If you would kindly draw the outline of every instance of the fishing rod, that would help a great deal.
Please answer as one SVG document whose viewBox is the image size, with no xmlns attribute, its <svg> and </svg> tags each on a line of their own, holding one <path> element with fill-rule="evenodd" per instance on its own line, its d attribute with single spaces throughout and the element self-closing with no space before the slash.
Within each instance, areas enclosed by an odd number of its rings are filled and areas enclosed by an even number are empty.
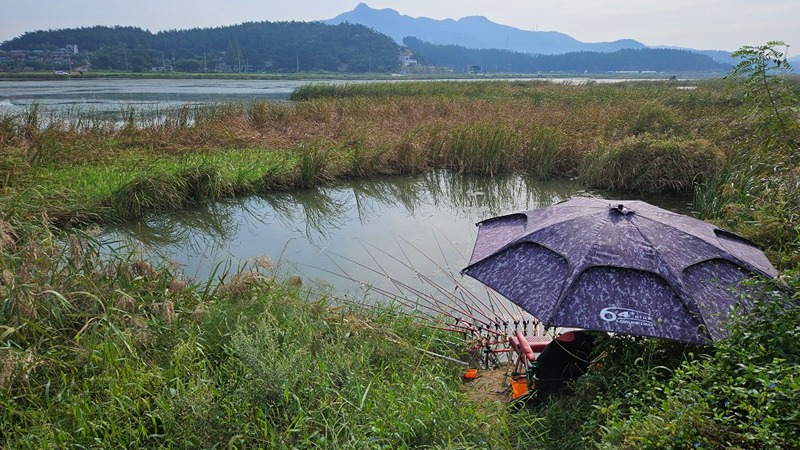
<svg viewBox="0 0 800 450">
<path fill-rule="evenodd" d="M 437 329 L 454 333 L 461 334 L 465 339 L 470 336 L 477 334 L 477 330 L 470 326 L 456 324 L 457 328 L 440 326 L 441 322 L 441 317 L 435 319 L 419 309 L 413 309 L 414 314 L 402 313 L 416 320 L 412 323 L 416 326 Z M 349 298 L 336 295 L 329 296 L 341 304 L 350 304 L 359 308 L 378 309 L 378 305 L 373 305 L 357 302 Z M 431 337 L 447 345 L 460 345 L 463 343 L 442 339 L 436 336 Z M 325 271 L 325 269 L 313 267 L 316 269 Z M 415 321 L 428 322 L 426 323 L 419 323 Z M 341 275 L 332 273 L 332 275 Z M 309 290 L 310 293 L 314 291 Z"/>
<path fill-rule="evenodd" d="M 471 323 L 469 327 L 462 325 L 457 325 L 465 318 L 456 316 L 446 309 L 442 308 L 438 305 L 431 302 L 428 295 L 390 277 L 388 274 L 379 272 L 358 262 L 334 253 L 337 256 L 361 267 L 383 276 L 390 278 L 393 283 L 398 290 L 406 289 L 413 292 L 421 302 L 410 303 L 408 300 L 380 287 L 372 285 L 368 289 L 393 300 L 410 309 L 418 311 L 420 307 L 430 310 L 434 312 L 448 317 L 454 320 L 457 326 L 463 330 L 462 332 L 468 332 L 479 335 L 481 331 L 490 330 L 490 325 L 481 321 L 473 316 L 468 316 L 477 322 L 482 322 L 477 326 Z M 311 267 L 316 269 L 354 282 L 363 284 L 348 274 L 340 264 L 329 257 L 332 263 L 338 267 L 343 273 L 338 273 L 325 269 L 309 265 Z M 434 318 L 428 314 L 425 315 Z"/>
<path fill-rule="evenodd" d="M 406 239 L 400 238 L 405 243 L 416 250 L 421 255 L 430 262 L 434 264 L 439 269 L 440 273 L 446 277 L 456 285 L 456 289 L 460 288 L 463 293 L 465 290 L 470 297 L 471 302 L 467 304 L 467 300 L 462 297 L 465 305 L 469 305 L 470 303 L 478 309 L 480 309 L 482 314 L 487 318 L 491 315 L 497 316 L 494 305 L 486 305 L 480 298 L 470 291 L 463 289 L 463 284 L 453 275 L 451 271 L 446 270 L 441 266 L 431 257 L 417 248 L 410 242 Z M 434 236 L 440 253 L 446 261 L 446 257 L 439 241 L 438 237 Z M 487 314 L 488 309 L 491 313 Z M 398 242 L 398 246 L 402 249 Z M 459 252 L 460 250 L 454 247 Z M 414 271 L 413 267 L 410 268 Z"/>
<path fill-rule="evenodd" d="M 369 289 L 408 308 L 419 312 L 421 307 L 432 311 L 442 316 L 446 316 L 454 320 L 454 325 L 459 329 L 458 333 L 466 336 L 477 337 L 494 335 L 500 336 L 498 325 L 494 331 L 491 324 L 481 320 L 470 313 L 459 310 L 460 313 L 464 314 L 473 320 L 473 323 L 466 322 L 468 326 L 462 325 L 465 321 L 464 317 L 458 317 L 452 314 L 447 308 L 443 308 L 440 302 L 435 298 L 391 277 L 386 271 L 375 259 L 374 255 L 365 249 L 382 272 L 346 257 L 327 251 L 326 255 L 342 273 L 336 273 L 326 269 L 316 268 L 318 269 L 357 283 L 361 283 L 353 277 L 336 261 L 328 253 L 330 253 L 344 260 L 389 279 L 402 295 L 407 290 L 417 295 L 417 301 L 412 305 L 403 297 L 399 297 L 389 291 L 372 285 Z"/>
<path fill-rule="evenodd" d="M 422 326 L 461 334 L 466 338 L 471 336 L 481 338 L 481 343 L 470 348 L 469 350 L 473 351 L 484 348 L 486 353 L 502 353 L 511 351 L 508 347 L 504 348 L 492 348 L 499 345 L 507 345 L 508 324 L 506 320 L 502 322 L 506 329 L 501 334 L 499 319 L 494 322 L 495 329 L 493 331 L 490 324 L 485 323 L 476 327 L 474 324 L 463 325 L 459 323 L 464 318 L 457 318 L 444 309 L 440 308 L 437 301 L 436 307 L 432 304 L 428 305 L 414 304 L 415 309 L 422 306 L 454 319 L 457 322 L 451 326 L 456 328 L 441 327 L 437 325 L 427 324 L 422 324 Z M 373 286 L 373 290 L 380 294 L 392 299 L 407 307 L 411 307 L 408 303 L 392 295 L 389 291 Z M 414 292 L 420 300 L 428 300 L 429 296 L 412 287 L 401 282 L 397 281 L 395 287 L 403 287 L 408 290 Z M 493 340 L 489 340 L 480 337 L 484 334 L 487 336 L 493 335 L 500 338 Z M 361 264 L 340 255 L 336 255 L 355 264 L 365 267 Z M 387 278 L 391 278 L 380 265 L 375 261 L 378 266 L 385 272 L 379 273 Z M 333 262 L 345 273 L 347 272 L 335 261 Z M 463 289 L 459 292 L 463 299 L 464 292 Z M 352 280 L 354 279 L 348 275 L 346 278 Z M 374 256 L 367 251 L 374 260 Z"/>
<path fill-rule="evenodd" d="M 407 245 L 414 249 L 422 256 L 437 267 L 440 273 L 453 282 L 457 291 L 460 287 L 463 292 L 463 285 L 453 276 L 451 272 L 447 270 L 443 267 L 429 255 L 421 251 L 409 241 L 407 239 L 400 237 L 395 237 L 395 241 L 409 263 L 405 266 L 419 275 L 421 275 L 413 267 L 410 262 L 410 260 L 406 254 L 403 246 L 396 240 L 400 239 Z M 480 308 L 474 301 L 470 303 L 474 307 L 479 310 L 483 316 L 488 318 L 493 314 L 487 313 L 487 309 L 494 313 L 494 308 L 487 308 L 485 304 L 482 301 Z M 442 258 L 446 260 L 446 257 L 443 250 L 438 240 L 434 235 Z M 468 307 L 471 306 L 465 299 L 464 305 Z"/>
<path fill-rule="evenodd" d="M 402 265 L 411 271 L 421 279 L 426 282 L 437 290 L 443 295 L 450 296 L 450 292 L 444 289 L 434 281 L 411 266 L 408 265 L 394 256 L 381 249 L 376 248 L 376 249 L 395 261 Z M 448 307 L 460 313 L 468 316 L 476 320 L 480 320 L 473 315 L 456 307 L 456 305 L 450 304 Z M 408 289 L 414 291 L 417 295 L 421 295 L 421 292 L 398 280 L 392 280 L 401 284 Z M 492 318 L 486 314 L 482 313 L 483 316 L 486 321 L 480 321 L 485 325 L 489 325 L 489 322 L 493 322 Z M 372 257 L 374 262 L 379 265 L 368 249 L 364 248 L 367 253 Z M 435 297 L 429 296 L 431 300 L 438 304 L 439 302 Z M 354 264 L 360 264 L 356 262 L 351 260 Z M 388 273 L 383 275 L 388 277 Z"/>
<path fill-rule="evenodd" d="M 423 300 L 427 303 L 432 301 L 436 303 L 430 303 L 428 307 L 433 310 L 438 311 L 447 316 L 454 319 L 457 322 L 464 320 L 464 317 L 459 317 L 452 314 L 445 309 L 438 307 L 439 302 L 433 297 L 410 286 L 401 283 L 405 288 L 415 295 L 421 300 Z M 478 324 L 472 323 L 471 326 L 476 333 L 486 332 L 490 334 L 494 334 L 498 335 L 501 334 L 491 329 L 492 324 L 484 321 L 471 315 L 464 313 L 475 322 Z"/>
<path fill-rule="evenodd" d="M 369 285 L 369 291 L 373 291 L 402 305 L 409 309 L 423 313 L 431 319 L 435 319 L 435 317 L 431 315 L 419 310 L 420 307 L 430 310 L 440 315 L 445 315 L 457 321 L 462 319 L 448 313 L 448 311 L 433 307 L 432 305 L 419 303 L 410 303 L 403 297 L 399 297 L 395 294 L 391 292 L 373 285 Z M 311 265 L 307 265 L 310 267 L 332 275 L 338 276 L 346 280 L 359 284 L 366 285 L 351 276 L 334 261 L 332 261 L 343 273 L 338 273 L 322 268 Z"/>
<path fill-rule="evenodd" d="M 459 280 L 449 271 L 445 270 L 434 261 L 431 257 L 417 249 L 418 252 L 429 261 L 438 267 L 444 276 L 448 277 L 452 282 L 458 286 L 463 286 L 460 280 Z M 489 309 L 497 316 L 495 309 L 494 302 L 493 304 L 490 297 L 488 307 L 479 297 L 469 290 L 466 290 L 473 304 L 478 303 L 483 307 Z M 445 255 L 438 237 L 434 236 L 440 254 L 446 259 Z M 464 255 L 459 248 L 453 245 L 453 249 L 458 252 L 464 257 Z M 403 240 L 413 248 L 416 249 L 413 244 L 404 239 Z M 511 316 L 510 312 L 506 309 L 506 313 Z M 462 294 L 464 291 L 462 288 Z M 465 303 L 466 299 L 464 299 Z"/>
<path fill-rule="evenodd" d="M 515 316 L 513 312 L 507 310 L 512 319 L 514 326 L 513 330 L 516 334 L 521 323 L 525 328 L 525 314 L 522 310 L 518 305 L 514 304 L 516 308 L 519 315 Z M 499 303 L 505 307 L 505 302 L 500 298 L 498 293 L 491 289 L 485 286 L 485 288 L 487 295 L 490 299 L 495 299 L 496 302 Z"/>
<path fill-rule="evenodd" d="M 369 285 L 356 279 L 347 272 L 339 263 L 328 256 L 329 260 L 338 268 L 340 272 L 335 272 L 327 269 L 312 265 L 306 264 L 309 267 L 321 271 L 330 275 L 336 276 L 352 282 L 357 285 L 364 286 L 366 290 L 365 294 L 370 291 L 374 291 L 383 296 L 399 303 L 409 309 L 417 312 L 422 313 L 431 318 L 434 319 L 435 317 L 419 309 L 421 307 L 431 310 L 440 316 L 447 312 L 435 309 L 423 304 L 416 304 L 412 305 L 406 302 L 404 298 L 396 295 L 388 291 L 373 285 Z"/>
<path fill-rule="evenodd" d="M 422 326 L 427 328 L 461 334 L 464 339 L 476 339 L 477 343 L 465 347 L 466 352 L 474 352 L 481 349 L 484 354 L 484 366 L 489 367 L 490 354 L 508 353 L 510 348 L 496 348 L 497 345 L 507 344 L 507 335 L 496 332 L 489 327 L 477 326 L 468 323 L 464 326 L 463 319 L 457 320 L 455 324 L 448 326 L 440 326 L 441 321 L 434 322 L 427 317 L 422 317 L 416 316 L 417 319 L 427 323 L 419 323 L 414 325 L 418 326 Z M 378 293 L 388 294 L 388 291 L 377 288 Z M 457 343 L 441 340 L 448 345 Z M 494 339 L 489 338 L 494 335 Z"/>
<path fill-rule="evenodd" d="M 475 335 L 479 335 L 483 332 L 496 335 L 501 335 L 491 329 L 491 324 L 483 323 L 477 325 L 473 323 L 465 322 L 463 317 L 459 317 L 452 314 L 447 310 L 435 307 L 433 304 L 418 304 L 418 305 L 437 312 L 454 320 L 455 322 L 449 326 L 462 330 L 458 332 L 469 332 Z M 408 300 L 400 300 L 390 292 L 380 288 L 376 287 L 375 290 L 388 298 L 393 298 L 405 306 L 410 307 Z M 411 287 L 406 288 L 413 292 L 421 300 L 427 300 L 427 295 L 418 291 Z"/>
<path fill-rule="evenodd" d="M 431 308 L 455 319 L 461 319 L 444 310 L 440 302 L 434 297 L 424 293 L 403 282 L 393 278 L 385 272 L 380 272 L 375 269 L 364 264 L 341 255 L 334 253 L 333 254 L 345 260 L 369 271 L 385 277 L 391 281 L 393 285 L 401 291 L 404 289 L 413 293 L 431 306 Z M 490 318 L 484 316 L 485 321 L 467 312 L 455 307 L 455 305 L 448 305 L 451 309 L 480 323 L 485 327 L 489 326 Z M 449 295 L 449 292 L 445 291 L 418 272 L 414 271 L 419 275 L 434 286 L 443 294 Z M 369 251 L 365 248 L 375 264 L 383 270 L 383 268 Z M 386 255 L 395 260 L 403 266 L 403 262 L 388 254 Z M 435 309 L 432 305 L 436 305 Z"/>
<path fill-rule="evenodd" d="M 464 339 L 472 338 L 477 340 L 480 343 L 465 347 L 465 351 L 472 352 L 485 348 L 494 353 L 504 352 L 504 349 L 491 349 L 488 345 L 494 345 L 505 340 L 502 336 L 493 341 L 481 336 L 480 330 L 469 324 L 465 325 L 457 323 L 450 326 L 440 326 L 441 321 L 434 322 L 430 319 L 426 317 L 412 316 L 416 319 L 427 323 L 413 323 L 416 326 L 455 333 L 462 335 Z M 447 345 L 461 345 L 461 343 L 440 339 L 433 337 Z M 352 300 L 345 298 L 344 299 L 334 296 L 333 298 L 346 303 L 354 303 Z M 363 307 L 364 305 L 359 303 L 358 306 Z"/>
<path fill-rule="evenodd" d="M 488 298 L 493 311 L 495 302 L 491 300 L 496 297 L 497 302 L 501 305 L 511 319 L 515 320 L 514 314 L 506 308 L 505 303 L 499 300 L 491 289 L 486 288 L 487 293 L 489 294 Z M 462 256 L 466 260 L 467 258 L 460 248 L 459 248 L 451 243 L 452 248 Z M 444 252 L 441 246 L 437 237 L 435 237 L 438 246 L 444 258 Z M 482 304 L 483 303 L 478 296 L 471 292 L 470 291 L 470 295 L 477 300 Z M 457 279 L 451 274 L 445 274 L 450 276 L 451 280 L 456 283 L 459 283 Z M 520 311 L 520 317 L 522 317 L 521 309 Z"/>
<path fill-rule="evenodd" d="M 484 364 L 486 368 L 490 366 L 491 355 L 505 352 L 509 349 L 493 348 L 505 341 L 507 336 L 491 329 L 490 325 L 477 325 L 467 322 L 462 318 L 458 318 L 444 310 L 425 305 L 417 302 L 412 309 L 404 297 L 398 297 L 386 290 L 374 286 L 370 288 L 377 293 L 385 296 L 414 311 L 414 318 L 423 322 L 414 325 L 460 334 L 465 339 L 475 339 L 478 343 L 465 347 L 465 351 L 472 352 L 483 349 L 484 356 Z M 337 262 L 332 260 L 333 264 L 338 267 L 341 273 L 336 273 L 326 269 L 315 267 L 313 268 L 351 281 L 358 282 Z M 426 312 L 419 310 L 420 306 L 440 313 L 440 317 L 435 321 Z M 449 326 L 441 326 L 441 314 L 453 319 L 455 323 Z M 436 338 L 447 345 L 460 345 L 460 344 Z M 421 300 L 428 298 L 420 293 L 417 297 Z M 349 299 L 342 299 L 348 303 L 356 303 Z M 365 305 L 361 303 L 357 304 L 361 307 Z M 495 336 L 494 341 L 489 336 Z M 415 290 L 409 287 L 408 290 Z M 388 276 L 385 272 L 383 276 Z M 396 282 L 394 287 L 398 287 Z"/>
<path fill-rule="evenodd" d="M 450 298 L 452 298 L 450 291 L 443 288 L 437 283 L 414 268 L 402 247 L 400 247 L 400 250 L 409 262 L 405 263 L 398 258 L 379 248 L 371 244 L 362 243 L 362 247 L 367 245 L 382 253 L 412 272 L 422 280 L 426 282 L 441 294 Z M 483 311 L 479 311 L 484 318 L 488 321 L 491 321 L 491 317 Z M 453 308 L 459 312 L 474 317 L 472 313 L 459 310 L 457 308 Z M 367 253 L 376 261 L 374 257 L 367 248 L 364 248 Z M 447 305 L 452 308 L 452 304 Z M 465 305 L 469 310 L 469 305 Z M 434 297 L 434 301 L 438 301 Z M 455 288 L 458 289 L 458 284 Z"/>
</svg>

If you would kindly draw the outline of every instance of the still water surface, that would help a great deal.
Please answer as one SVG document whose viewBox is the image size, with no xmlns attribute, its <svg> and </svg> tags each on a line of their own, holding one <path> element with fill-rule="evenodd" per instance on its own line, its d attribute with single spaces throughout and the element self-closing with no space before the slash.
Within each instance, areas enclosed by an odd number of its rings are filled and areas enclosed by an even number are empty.
<svg viewBox="0 0 800 450">
<path fill-rule="evenodd" d="M 49 110 L 55 110 L 73 108 L 98 111 L 124 110 L 131 106 L 142 108 L 168 108 L 187 104 L 233 102 L 260 100 L 285 100 L 293 90 L 302 85 L 312 83 L 308 81 L 284 80 L 173 80 L 147 79 L 136 80 L 126 79 L 69 79 L 46 81 L 0 81 L 0 111 L 22 111 L 36 103 Z"/>
<path fill-rule="evenodd" d="M 125 111 L 132 106 L 139 110 L 173 108 L 188 105 L 213 103 L 246 102 L 257 100 L 286 100 L 295 89 L 305 84 L 352 84 L 376 82 L 400 82 L 411 81 L 402 79 L 390 80 L 241 80 L 207 79 L 198 80 L 186 79 L 88 79 L 70 78 L 65 80 L 29 81 L 10 81 L 0 80 L 0 113 L 16 113 L 24 111 L 36 103 L 46 111 L 75 110 L 101 112 Z M 589 78 L 552 78 L 551 82 L 565 84 L 584 84 Z M 592 79 L 592 82 L 611 83 L 628 81 L 624 79 Z M 466 82 L 479 80 L 459 80 Z"/>
<path fill-rule="evenodd" d="M 180 264 L 187 276 L 204 279 L 227 268 L 241 267 L 245 260 L 266 257 L 276 263 L 283 273 L 299 274 L 307 285 L 318 283 L 335 288 L 339 292 L 353 291 L 360 284 L 371 285 L 387 291 L 398 291 L 398 283 L 426 290 L 432 285 L 453 287 L 452 274 L 461 280 L 458 273 L 467 263 L 477 231 L 476 222 L 496 215 L 547 206 L 576 195 L 588 195 L 573 181 L 543 182 L 520 176 L 482 177 L 454 175 L 443 171 L 415 176 L 349 181 L 326 187 L 226 200 L 175 213 L 154 215 L 135 221 L 106 229 L 100 237 L 111 247 L 136 246 L 151 257 Z M 687 204 L 679 199 L 649 199 L 649 201 L 670 209 L 686 212 Z"/>
</svg>

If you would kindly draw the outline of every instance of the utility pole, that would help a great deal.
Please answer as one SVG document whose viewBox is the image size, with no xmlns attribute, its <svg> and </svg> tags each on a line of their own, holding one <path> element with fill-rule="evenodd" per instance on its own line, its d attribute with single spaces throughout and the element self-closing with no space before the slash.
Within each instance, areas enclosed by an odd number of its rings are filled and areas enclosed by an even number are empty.
<svg viewBox="0 0 800 450">
<path fill-rule="evenodd" d="M 298 74 L 300 70 L 299 57 L 299 51 L 296 51 L 296 71 Z"/>
<path fill-rule="evenodd" d="M 127 44 L 123 42 L 124 64 L 125 62 L 125 71 L 129 71 L 129 69 L 127 57 Z"/>
</svg>

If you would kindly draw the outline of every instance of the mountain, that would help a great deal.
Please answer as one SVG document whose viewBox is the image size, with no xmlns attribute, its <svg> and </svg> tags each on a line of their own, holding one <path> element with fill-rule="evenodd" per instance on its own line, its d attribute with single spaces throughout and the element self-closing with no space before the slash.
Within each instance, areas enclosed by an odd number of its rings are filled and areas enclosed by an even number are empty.
<svg viewBox="0 0 800 450">
<path fill-rule="evenodd" d="M 412 36 L 429 43 L 437 45 L 453 44 L 468 48 L 481 49 L 499 49 L 517 52 L 536 54 L 557 54 L 582 51 L 613 52 L 622 49 L 639 49 L 647 47 L 638 41 L 628 39 L 611 42 L 591 43 L 584 43 L 562 33 L 553 31 L 527 31 L 504 25 L 497 24 L 482 16 L 471 16 L 455 20 L 451 19 L 437 20 L 423 17 L 415 18 L 401 14 L 391 9 L 373 9 L 361 2 L 354 10 L 339 15 L 324 22 L 333 25 L 347 22 L 364 25 L 389 36 L 399 43 L 407 36 Z"/>
<path fill-rule="evenodd" d="M 719 63 L 729 66 L 735 65 L 738 61 L 731 56 L 731 52 L 720 50 L 702 50 L 688 49 L 684 47 L 664 46 L 656 46 L 651 48 L 679 50 L 687 50 L 698 54 L 707 56 Z"/>
<path fill-rule="evenodd" d="M 454 45 L 439 45 L 427 43 L 413 37 L 406 37 L 403 44 L 415 54 L 424 55 L 425 61 L 435 66 L 448 67 L 462 70 L 467 66 L 486 73 L 508 72 L 523 73 L 600 73 L 616 71 L 638 72 L 685 73 L 725 73 L 730 69 L 730 65 L 718 63 L 708 56 L 680 49 L 652 48 L 636 49 L 623 49 L 612 52 L 572 52 L 556 55 L 537 55 L 494 49 L 469 49 Z"/>
</svg>

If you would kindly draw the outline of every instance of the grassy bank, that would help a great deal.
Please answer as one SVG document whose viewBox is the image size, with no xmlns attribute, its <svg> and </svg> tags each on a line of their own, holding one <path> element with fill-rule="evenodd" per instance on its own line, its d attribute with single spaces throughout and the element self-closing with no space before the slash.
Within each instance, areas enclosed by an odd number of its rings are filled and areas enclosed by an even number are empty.
<svg viewBox="0 0 800 450">
<path fill-rule="evenodd" d="M 119 117 L 54 115 L 35 106 L 21 115 L 0 117 L 0 404 L 0 439 L 7 448 L 84 447 L 387 448 L 585 448 L 790 447 L 799 428 L 795 411 L 800 340 L 795 308 L 759 307 L 760 320 L 741 321 L 733 339 L 713 349 L 694 349 L 651 341 L 608 340 L 605 366 L 580 382 L 576 395 L 553 402 L 545 410 L 508 415 L 499 403 L 477 403 L 461 390 L 460 367 L 425 356 L 421 349 L 459 357 L 459 344 L 446 334 L 420 328 L 390 307 L 333 307 L 331 297 L 306 290 L 297 280 L 278 277 L 268 261 L 256 261 L 225 282 L 180 279 L 167 267 L 152 267 L 130 252 L 101 261 L 90 238 L 77 231 L 60 244 L 53 232 L 74 231 L 76 226 L 121 220 L 229 196 L 307 187 L 344 178 L 421 172 L 437 168 L 485 175 L 522 171 L 542 177 L 576 176 L 588 185 L 637 192 L 695 192 L 700 213 L 762 243 L 796 293 L 799 286 L 797 136 L 770 134 L 761 116 L 750 114 L 745 88 L 727 89 L 719 80 L 686 84 L 661 82 L 568 86 L 532 81 L 468 83 L 446 82 L 303 88 L 295 94 L 297 102 L 218 105 L 165 111 L 121 111 Z"/>
<path fill-rule="evenodd" d="M 223 285 L 213 287 L 176 279 L 172 273 L 137 260 L 119 258 L 103 263 L 76 236 L 62 255 L 47 247 L 40 248 L 49 258 L 19 261 L 19 267 L 4 265 L 2 291 L 4 299 L 0 381 L 0 435 L 5 448 L 121 447 L 130 448 L 180 447 L 293 448 L 472 446 L 482 441 L 492 447 L 508 445 L 508 430 L 482 427 L 502 410 L 498 407 L 475 408 L 459 390 L 458 366 L 438 364 L 419 349 L 452 354 L 455 345 L 414 325 L 388 308 L 368 313 L 366 309 L 332 308 L 324 297 L 307 298 L 298 282 L 276 280 L 267 262 L 259 261 Z"/>
</svg>

